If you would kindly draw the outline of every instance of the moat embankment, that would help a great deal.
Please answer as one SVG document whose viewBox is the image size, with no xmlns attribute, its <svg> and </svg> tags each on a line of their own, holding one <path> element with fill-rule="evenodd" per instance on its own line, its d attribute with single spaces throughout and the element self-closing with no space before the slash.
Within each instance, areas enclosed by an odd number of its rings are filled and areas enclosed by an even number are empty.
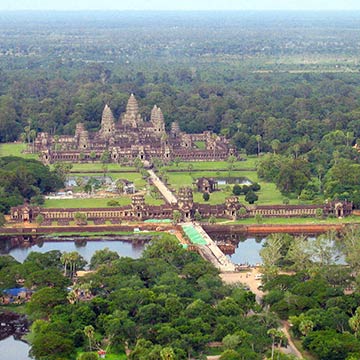
<svg viewBox="0 0 360 360">
<path fill-rule="evenodd" d="M 131 223 L 120 225 L 99 225 L 67 226 L 31 226 L 27 225 L 12 227 L 4 227 L 0 229 L 0 233 L 12 235 L 17 234 L 32 234 L 36 235 L 43 234 L 79 234 L 88 233 L 115 234 L 123 232 L 134 232 L 134 230 L 145 231 L 179 231 L 180 227 L 176 225 L 164 223 Z M 252 224 L 248 225 L 236 224 L 201 224 L 205 231 L 210 233 L 215 232 L 222 232 L 266 235 L 274 233 L 307 234 L 319 234 L 334 230 L 335 231 L 343 231 L 347 226 L 360 223 L 342 223 L 334 224 L 331 223 L 327 224 Z"/>
<path fill-rule="evenodd" d="M 274 233 L 287 233 L 296 235 L 298 234 L 315 235 L 325 233 L 329 231 L 341 231 L 351 224 L 344 223 L 339 224 L 280 224 L 276 224 L 272 225 L 270 224 L 262 225 L 264 224 L 244 225 L 235 224 L 233 225 L 229 224 L 225 225 L 219 224 L 203 225 L 204 230 L 210 234 L 218 232 L 229 233 L 240 233 L 252 235 L 268 235 Z"/>
</svg>

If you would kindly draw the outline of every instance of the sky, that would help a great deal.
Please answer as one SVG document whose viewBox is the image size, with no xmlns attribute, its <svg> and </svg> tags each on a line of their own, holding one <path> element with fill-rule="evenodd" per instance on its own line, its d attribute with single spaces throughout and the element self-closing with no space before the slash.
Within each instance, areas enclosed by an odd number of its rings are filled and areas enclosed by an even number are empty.
<svg viewBox="0 0 360 360">
<path fill-rule="evenodd" d="M 360 0 L 0 0 L 0 10 L 360 10 Z"/>
</svg>

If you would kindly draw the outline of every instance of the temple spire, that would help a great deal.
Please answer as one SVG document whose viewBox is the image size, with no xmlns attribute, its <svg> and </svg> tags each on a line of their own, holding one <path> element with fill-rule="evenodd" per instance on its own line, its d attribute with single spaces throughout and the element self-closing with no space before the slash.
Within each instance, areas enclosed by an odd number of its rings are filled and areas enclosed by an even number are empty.
<svg viewBox="0 0 360 360">
<path fill-rule="evenodd" d="M 102 137 L 107 138 L 114 134 L 115 128 L 115 120 L 112 112 L 108 104 L 106 104 L 103 111 L 102 116 L 100 133 Z"/>
</svg>

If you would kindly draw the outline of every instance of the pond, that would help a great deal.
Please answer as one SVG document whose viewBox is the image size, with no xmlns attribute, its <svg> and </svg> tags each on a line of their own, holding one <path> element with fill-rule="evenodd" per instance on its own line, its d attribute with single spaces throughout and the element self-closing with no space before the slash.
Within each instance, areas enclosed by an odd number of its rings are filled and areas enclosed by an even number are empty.
<svg viewBox="0 0 360 360">
<path fill-rule="evenodd" d="M 0 341 L 0 350 L 1 358 L 5 360 L 27 360 L 31 359 L 28 354 L 30 349 L 30 346 L 26 343 L 20 340 L 17 340 L 12 336 Z"/>
<path fill-rule="evenodd" d="M 225 177 L 223 178 L 216 178 L 215 180 L 217 181 L 218 185 L 236 184 L 243 185 L 248 185 L 246 186 L 252 185 L 252 183 L 248 178 L 244 177 Z"/>
</svg>

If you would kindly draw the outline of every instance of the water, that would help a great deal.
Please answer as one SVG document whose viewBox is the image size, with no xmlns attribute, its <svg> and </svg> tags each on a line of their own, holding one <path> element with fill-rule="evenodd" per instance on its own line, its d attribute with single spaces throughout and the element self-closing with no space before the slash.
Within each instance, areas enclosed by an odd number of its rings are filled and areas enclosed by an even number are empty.
<svg viewBox="0 0 360 360">
<path fill-rule="evenodd" d="M 244 241 L 240 241 L 237 245 L 237 248 L 235 249 L 235 253 L 231 255 L 228 255 L 232 262 L 236 264 L 244 264 L 255 265 L 263 262 L 259 254 L 259 252 L 263 246 L 263 242 L 265 238 L 258 239 L 252 238 L 248 238 Z"/>
<path fill-rule="evenodd" d="M 1 249 L 1 254 L 8 254 L 14 257 L 17 261 L 22 262 L 24 261 L 30 252 L 37 252 L 44 253 L 53 250 L 58 250 L 62 252 L 68 252 L 77 251 L 88 263 L 96 250 L 100 250 L 106 248 L 106 247 L 113 251 L 115 251 L 122 257 L 130 257 L 135 259 L 140 258 L 145 245 L 146 241 L 140 240 L 134 241 L 110 240 L 110 238 L 103 237 L 102 239 L 88 239 L 84 238 L 76 242 L 71 240 L 63 241 L 62 240 L 56 241 L 47 241 L 31 240 L 30 242 L 16 241 L 15 243 L 13 239 L 2 240 Z"/>
<path fill-rule="evenodd" d="M 248 178 L 244 177 L 227 177 L 225 178 L 216 178 L 215 180 L 217 181 L 218 185 L 223 185 L 232 184 L 245 185 L 249 186 L 253 184 L 252 183 Z"/>
<path fill-rule="evenodd" d="M 30 349 L 30 346 L 26 343 L 23 342 L 19 340 L 15 340 L 13 336 L 11 336 L 1 341 L 0 342 L 0 358 L 5 360 L 27 360 L 31 359 L 28 354 Z"/>
</svg>

